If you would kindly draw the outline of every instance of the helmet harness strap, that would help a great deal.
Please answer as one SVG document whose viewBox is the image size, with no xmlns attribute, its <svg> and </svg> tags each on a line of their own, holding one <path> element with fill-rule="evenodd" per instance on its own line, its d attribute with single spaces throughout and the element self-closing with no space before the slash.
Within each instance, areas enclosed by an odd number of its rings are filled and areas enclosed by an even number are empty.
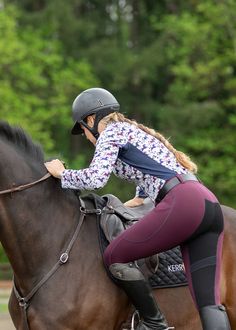
<svg viewBox="0 0 236 330">
<path fill-rule="evenodd" d="M 88 129 L 97 140 L 99 136 L 98 127 L 98 125 L 101 119 L 108 115 L 109 114 L 115 112 L 117 112 L 117 110 L 111 107 L 103 109 L 93 114 L 95 114 L 95 118 L 93 127 L 88 126 L 88 125 L 85 120 L 86 120 L 87 117 L 83 119 L 80 123 Z"/>
</svg>

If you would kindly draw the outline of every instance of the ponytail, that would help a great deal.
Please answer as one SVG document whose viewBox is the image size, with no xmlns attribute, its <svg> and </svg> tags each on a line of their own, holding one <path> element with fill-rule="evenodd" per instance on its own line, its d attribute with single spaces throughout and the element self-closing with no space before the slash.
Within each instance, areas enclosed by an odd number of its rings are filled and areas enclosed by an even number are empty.
<svg viewBox="0 0 236 330">
<path fill-rule="evenodd" d="M 168 149 L 168 150 L 174 154 L 178 162 L 185 168 L 193 173 L 197 173 L 197 165 L 192 161 L 191 160 L 189 156 L 188 156 L 184 153 L 175 149 L 171 143 L 161 134 L 153 129 L 150 128 L 142 124 L 137 123 L 135 120 L 131 120 L 127 118 L 122 114 L 118 112 L 114 112 L 105 117 L 101 120 L 102 123 L 106 125 L 112 122 L 127 122 L 139 128 L 143 131 L 153 136 L 163 143 Z"/>
</svg>

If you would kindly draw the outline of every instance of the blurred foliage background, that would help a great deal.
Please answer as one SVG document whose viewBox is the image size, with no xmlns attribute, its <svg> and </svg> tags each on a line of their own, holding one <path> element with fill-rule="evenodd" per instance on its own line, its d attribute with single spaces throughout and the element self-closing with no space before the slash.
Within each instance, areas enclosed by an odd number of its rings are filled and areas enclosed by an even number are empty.
<svg viewBox="0 0 236 330">
<path fill-rule="evenodd" d="M 128 116 L 156 129 L 169 138 L 176 148 L 186 152 L 199 165 L 199 176 L 205 184 L 215 192 L 221 203 L 235 207 L 236 157 L 235 147 L 236 135 L 236 0 L 158 0 L 19 0 L 0 0 L 0 118 L 21 126 L 38 142 L 44 147 L 45 158 L 56 156 L 66 161 L 68 168 L 80 168 L 88 165 L 93 153 L 93 147 L 81 137 L 71 137 L 70 130 L 72 125 L 71 114 L 71 105 L 74 99 L 82 90 L 92 87 L 102 87 L 111 91 L 120 102 L 122 111 Z M 135 187 L 112 177 L 109 184 L 98 193 L 113 193 L 125 201 L 133 196 Z M 0 259 L 4 260 L 4 255 Z"/>
</svg>

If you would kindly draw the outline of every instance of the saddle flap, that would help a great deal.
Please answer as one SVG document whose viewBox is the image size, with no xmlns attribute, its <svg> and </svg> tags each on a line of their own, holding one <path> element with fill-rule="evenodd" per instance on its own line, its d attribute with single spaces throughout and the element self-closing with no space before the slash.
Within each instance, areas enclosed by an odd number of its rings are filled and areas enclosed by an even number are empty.
<svg viewBox="0 0 236 330">
<path fill-rule="evenodd" d="M 145 215 L 155 206 L 150 199 L 145 200 L 144 204 L 140 206 L 132 208 L 127 207 L 115 196 L 111 194 L 107 194 L 101 197 L 104 202 L 104 206 L 102 210 L 101 218 L 100 223 L 108 242 L 110 242 L 122 232 L 127 228 L 143 217 Z"/>
</svg>

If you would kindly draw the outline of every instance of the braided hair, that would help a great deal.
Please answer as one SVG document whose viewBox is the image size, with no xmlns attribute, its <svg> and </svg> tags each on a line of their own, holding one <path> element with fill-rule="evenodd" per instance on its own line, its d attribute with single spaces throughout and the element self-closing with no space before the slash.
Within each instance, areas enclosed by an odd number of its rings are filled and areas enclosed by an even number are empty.
<svg viewBox="0 0 236 330">
<path fill-rule="evenodd" d="M 114 112 L 104 117 L 101 121 L 105 126 L 113 122 L 126 122 L 132 125 L 134 125 L 143 131 L 153 136 L 163 143 L 168 149 L 168 150 L 174 154 L 177 160 L 182 166 L 188 170 L 193 173 L 197 173 L 197 166 L 185 153 L 178 150 L 174 148 L 172 144 L 161 134 L 153 129 L 146 126 L 137 122 L 134 120 L 129 119 L 122 114 L 118 112 Z"/>
</svg>

